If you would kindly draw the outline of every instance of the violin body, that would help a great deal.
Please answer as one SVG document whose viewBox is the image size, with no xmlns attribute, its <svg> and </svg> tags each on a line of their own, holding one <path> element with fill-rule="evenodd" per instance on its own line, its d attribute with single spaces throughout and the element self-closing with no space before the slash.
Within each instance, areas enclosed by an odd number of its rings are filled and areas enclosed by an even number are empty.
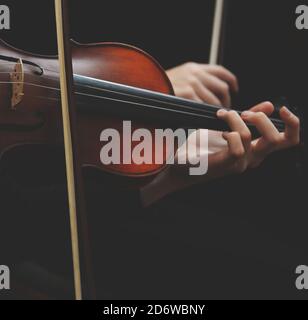
<svg viewBox="0 0 308 320">
<path fill-rule="evenodd" d="M 0 81 L 1 85 L 0 98 L 0 150 L 1 154 L 16 146 L 35 145 L 53 145 L 63 144 L 63 134 L 61 112 L 61 102 L 59 96 L 59 70 L 58 57 L 37 55 L 16 49 L 1 41 L 0 46 L 0 54 L 2 58 L 0 62 Z M 73 69 L 76 74 L 101 80 L 105 80 L 171 95 L 173 94 L 173 88 L 164 70 L 153 58 L 144 52 L 134 47 L 122 44 L 112 43 L 103 43 L 83 45 L 72 41 Z M 121 132 L 123 120 L 131 120 L 118 117 L 106 116 L 102 114 L 98 115 L 87 110 L 87 105 L 81 114 L 77 112 L 78 135 L 83 166 L 90 166 L 123 176 L 136 177 L 148 177 L 154 175 L 165 168 L 164 164 L 139 165 L 131 164 L 126 165 L 122 164 L 106 166 L 100 162 L 100 152 L 102 145 L 100 134 L 106 128 L 114 128 Z M 151 125 L 133 122 L 133 130 L 140 127 L 155 130 L 155 123 Z M 18 65 L 18 58 L 23 62 L 22 66 Z M 11 57 L 8 62 L 5 57 Z"/>
</svg>

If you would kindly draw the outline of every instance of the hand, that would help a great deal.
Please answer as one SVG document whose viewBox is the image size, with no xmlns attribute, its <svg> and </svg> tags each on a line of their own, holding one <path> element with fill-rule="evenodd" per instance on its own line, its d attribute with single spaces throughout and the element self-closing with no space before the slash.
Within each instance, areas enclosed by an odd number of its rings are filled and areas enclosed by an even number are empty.
<svg viewBox="0 0 308 320">
<path fill-rule="evenodd" d="M 239 88 L 236 76 L 222 66 L 215 66 L 203 64 L 191 63 L 187 63 L 167 71 L 170 80 L 174 88 L 176 96 L 193 100 L 200 102 L 204 102 L 218 106 L 221 106 L 229 108 L 231 105 L 231 101 L 230 90 L 238 92 Z"/>
<path fill-rule="evenodd" d="M 233 132 L 227 133 L 220 133 L 220 139 L 218 133 L 212 133 L 210 139 L 210 153 L 216 146 L 216 152 L 209 155 L 209 166 L 214 176 L 236 173 L 241 173 L 245 171 L 249 168 L 254 168 L 259 166 L 268 155 L 276 151 L 292 147 L 298 145 L 300 141 L 300 120 L 286 108 L 282 108 L 279 115 L 285 124 L 285 132 L 281 133 L 278 131 L 268 117 L 275 111 L 272 103 L 266 102 L 256 106 L 249 111 L 244 112 L 241 118 L 236 112 L 232 111 L 220 110 L 218 113 L 218 117 L 227 123 Z M 258 139 L 252 141 L 251 133 L 244 122 L 254 125 L 262 136 Z M 226 142 L 223 148 L 223 143 L 222 139 Z M 218 151 L 220 145 L 220 151 Z"/>
<path fill-rule="evenodd" d="M 159 175 L 148 185 L 141 192 L 144 204 L 147 206 L 159 200 L 168 194 L 188 187 L 200 183 L 204 183 L 208 181 L 232 174 L 240 174 L 251 168 L 255 168 L 259 166 L 267 156 L 273 152 L 298 145 L 300 141 L 300 120 L 286 108 L 282 108 L 279 115 L 285 124 L 285 132 L 281 133 L 276 129 L 268 117 L 274 112 L 274 106 L 268 102 L 264 102 L 254 107 L 249 111 L 242 114 L 242 118 L 236 111 L 219 110 L 217 116 L 228 124 L 232 132 L 225 133 L 214 131 L 209 131 L 209 147 L 203 150 L 199 139 L 201 134 L 205 134 L 205 130 L 198 130 L 189 136 L 186 144 L 195 144 L 198 151 L 198 156 L 208 157 L 208 173 L 203 176 L 189 176 L 189 162 L 185 165 L 173 165 Z M 248 122 L 256 127 L 261 135 L 258 139 L 252 141 L 252 135 L 245 122 Z M 184 146 L 177 151 L 177 157 L 186 157 L 188 160 L 187 148 Z"/>
</svg>

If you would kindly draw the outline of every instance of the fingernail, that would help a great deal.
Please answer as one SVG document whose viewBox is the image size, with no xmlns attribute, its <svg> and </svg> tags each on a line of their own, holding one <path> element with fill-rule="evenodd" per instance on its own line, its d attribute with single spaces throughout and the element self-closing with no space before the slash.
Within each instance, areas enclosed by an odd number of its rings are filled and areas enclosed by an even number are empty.
<svg viewBox="0 0 308 320">
<path fill-rule="evenodd" d="M 227 111 L 224 109 L 220 109 L 217 113 L 218 116 L 223 116 L 227 114 Z"/>
<path fill-rule="evenodd" d="M 245 111 L 244 112 L 243 111 L 241 115 L 244 119 L 245 118 L 249 117 L 254 114 L 253 112 L 249 111 Z"/>
</svg>

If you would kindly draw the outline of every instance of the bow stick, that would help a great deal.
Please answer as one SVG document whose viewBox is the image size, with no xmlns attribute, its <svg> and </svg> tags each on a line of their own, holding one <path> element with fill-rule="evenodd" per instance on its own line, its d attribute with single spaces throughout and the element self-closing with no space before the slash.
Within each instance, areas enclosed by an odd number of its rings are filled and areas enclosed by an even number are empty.
<svg viewBox="0 0 308 320">
<path fill-rule="evenodd" d="M 83 189 L 83 181 L 81 167 L 80 154 L 78 151 L 78 140 L 76 124 L 77 122 L 77 116 L 75 110 L 72 59 L 69 35 L 69 26 L 68 7 L 67 0 L 55 0 L 55 7 L 59 60 L 60 82 L 63 126 L 65 153 L 67 184 L 68 198 L 70 217 L 71 237 L 73 264 L 75 296 L 76 300 L 87 299 L 93 299 L 95 295 L 92 277 L 92 271 L 88 228 Z"/>
</svg>

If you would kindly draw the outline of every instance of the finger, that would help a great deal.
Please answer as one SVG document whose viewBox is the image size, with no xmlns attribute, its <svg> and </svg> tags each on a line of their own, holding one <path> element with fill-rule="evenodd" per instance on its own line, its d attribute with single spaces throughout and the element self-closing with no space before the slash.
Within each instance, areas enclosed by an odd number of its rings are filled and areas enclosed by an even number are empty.
<svg viewBox="0 0 308 320">
<path fill-rule="evenodd" d="M 204 87 L 202 83 L 198 81 L 196 81 L 193 86 L 196 94 L 202 101 L 207 103 L 212 104 L 216 106 L 221 106 L 223 105 L 220 99 L 213 93 L 208 89 L 205 87 Z"/>
<path fill-rule="evenodd" d="M 285 107 L 283 107 L 280 111 L 280 115 L 285 124 L 285 131 L 284 135 L 286 142 L 290 144 L 291 145 L 295 145 L 299 144 L 300 140 L 300 121 L 298 117 L 296 116 Z"/>
<path fill-rule="evenodd" d="M 228 83 L 232 91 L 237 92 L 239 91 L 239 86 L 237 77 L 231 72 L 225 68 L 221 66 L 209 65 L 205 65 L 205 70 L 211 74 Z"/>
<path fill-rule="evenodd" d="M 239 114 L 235 111 L 229 111 L 229 112 L 223 109 L 220 109 L 217 114 L 218 118 L 219 118 L 226 122 L 232 131 L 234 131 L 238 132 L 242 141 L 244 147 L 246 151 L 249 151 L 251 147 L 251 142 L 252 136 L 250 131 L 245 123 Z"/>
<path fill-rule="evenodd" d="M 240 136 L 236 131 L 231 133 L 222 133 L 222 137 L 227 143 L 227 148 L 223 151 L 212 154 L 209 158 L 209 167 L 216 170 L 218 174 L 228 171 L 232 167 L 240 160 L 242 159 L 245 153 Z"/>
<path fill-rule="evenodd" d="M 200 99 L 193 89 L 191 89 L 187 90 L 175 91 L 175 95 L 178 96 L 191 100 L 196 101 L 202 103 L 203 101 L 204 100 Z"/>
<path fill-rule="evenodd" d="M 280 135 L 278 130 L 274 125 L 267 115 L 262 112 L 258 112 L 244 111 L 241 116 L 244 121 L 255 126 L 260 133 L 266 140 L 271 141 L 275 141 L 280 138 Z"/>
<path fill-rule="evenodd" d="M 231 99 L 229 85 L 225 82 L 213 75 L 200 73 L 200 79 L 204 85 L 206 87 L 220 98 L 221 101 L 223 106 L 227 108 L 230 108 L 231 104 Z"/>
<path fill-rule="evenodd" d="M 249 123 L 255 126 L 261 135 L 261 137 L 254 146 L 256 147 L 255 151 L 259 153 L 267 153 L 271 151 L 274 151 L 277 146 L 282 142 L 282 138 L 279 132 L 269 118 L 262 112 L 255 112 L 247 111 L 242 113 L 242 117 L 244 121 Z"/>
<path fill-rule="evenodd" d="M 270 102 L 263 102 L 250 109 L 251 112 L 262 112 L 269 116 L 274 112 L 274 107 L 272 103 Z"/>
<path fill-rule="evenodd" d="M 234 164 L 236 162 L 242 159 L 245 155 L 245 149 L 242 142 L 240 135 L 238 132 L 226 132 L 221 136 L 227 141 L 228 145 L 228 154 L 226 159 L 225 160 L 225 164 L 228 165 Z"/>
</svg>

